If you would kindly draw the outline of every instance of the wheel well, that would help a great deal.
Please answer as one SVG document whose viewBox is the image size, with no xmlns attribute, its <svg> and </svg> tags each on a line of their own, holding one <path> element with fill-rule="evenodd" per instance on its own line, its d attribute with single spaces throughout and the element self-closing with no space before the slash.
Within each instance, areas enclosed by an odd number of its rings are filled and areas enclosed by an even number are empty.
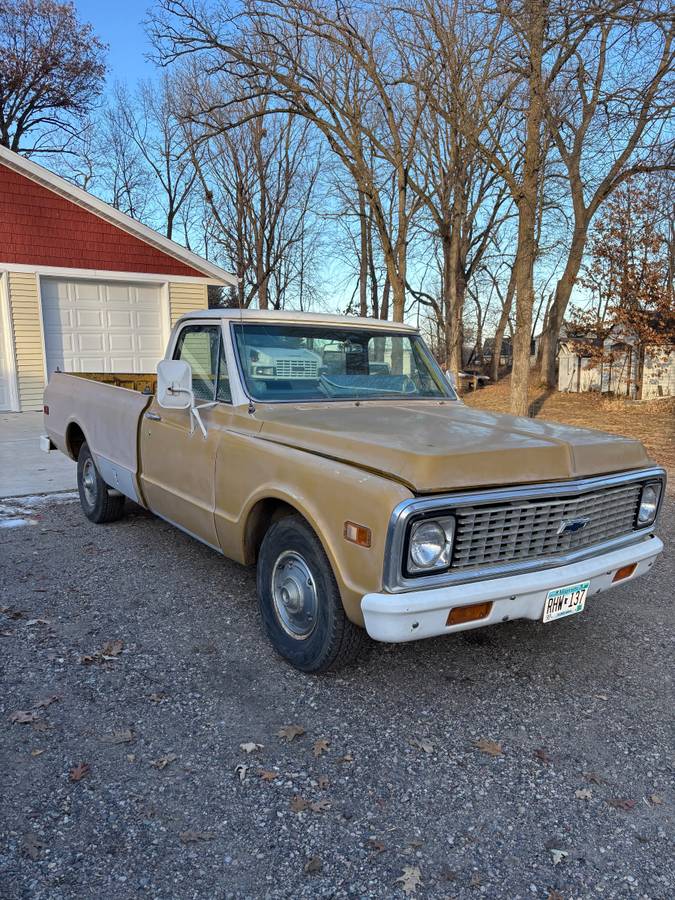
<svg viewBox="0 0 675 900">
<path fill-rule="evenodd" d="M 284 501 L 277 498 L 267 498 L 257 502 L 250 512 L 247 520 L 245 532 L 245 545 L 244 550 L 246 564 L 252 564 L 256 562 L 259 550 L 265 534 L 273 523 L 284 517 L 292 515 L 298 515 L 298 510 Z"/>
<path fill-rule="evenodd" d="M 70 456 L 76 461 L 77 461 L 82 444 L 86 441 L 85 435 L 80 427 L 77 423 L 70 423 L 66 432 L 66 447 Z"/>
</svg>

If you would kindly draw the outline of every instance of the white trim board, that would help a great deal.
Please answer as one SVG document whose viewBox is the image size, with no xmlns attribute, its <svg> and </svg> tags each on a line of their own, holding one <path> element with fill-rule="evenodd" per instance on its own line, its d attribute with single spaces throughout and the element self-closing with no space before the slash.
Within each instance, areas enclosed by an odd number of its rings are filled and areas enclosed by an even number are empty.
<svg viewBox="0 0 675 900">
<path fill-rule="evenodd" d="M 222 284 L 219 280 L 204 277 L 169 275 L 165 273 L 139 273 L 133 272 L 47 266 L 40 266 L 25 264 L 0 262 L 0 270 L 49 276 L 98 280 L 116 280 L 140 282 L 152 282 L 158 284 L 167 283 L 180 283 L 203 284 L 209 285 Z"/>
<path fill-rule="evenodd" d="M 0 145 L 0 163 L 105 220 L 159 250 L 215 279 L 217 283 L 234 285 L 238 283 L 237 278 L 228 272 L 116 209 L 115 208 L 36 163 Z"/>
<path fill-rule="evenodd" d="M 5 343 L 5 350 L 8 368 L 9 396 L 10 412 L 20 412 L 20 404 L 13 332 L 13 325 L 9 300 L 9 284 L 7 272 L 0 271 L 0 322 Z"/>
</svg>

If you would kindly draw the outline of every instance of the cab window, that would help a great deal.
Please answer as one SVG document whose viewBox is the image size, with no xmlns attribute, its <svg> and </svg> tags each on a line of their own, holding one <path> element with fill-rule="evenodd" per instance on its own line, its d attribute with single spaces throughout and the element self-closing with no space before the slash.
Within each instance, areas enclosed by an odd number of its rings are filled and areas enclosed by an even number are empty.
<svg viewBox="0 0 675 900">
<path fill-rule="evenodd" d="M 192 368 L 192 386 L 195 399 L 208 402 L 216 400 L 231 403 L 229 381 L 222 342 L 221 328 L 216 325 L 187 325 L 180 333 L 172 358 L 187 361 Z"/>
</svg>

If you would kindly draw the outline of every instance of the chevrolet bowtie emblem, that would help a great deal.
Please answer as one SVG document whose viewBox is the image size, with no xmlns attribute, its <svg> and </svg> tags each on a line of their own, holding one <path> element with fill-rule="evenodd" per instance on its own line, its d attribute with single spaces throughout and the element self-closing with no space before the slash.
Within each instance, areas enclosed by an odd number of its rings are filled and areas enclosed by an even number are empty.
<svg viewBox="0 0 675 900">
<path fill-rule="evenodd" d="M 558 535 L 573 534 L 582 530 L 583 530 L 590 521 L 590 517 L 578 517 L 571 519 L 565 519 L 560 522 L 557 533 Z"/>
</svg>

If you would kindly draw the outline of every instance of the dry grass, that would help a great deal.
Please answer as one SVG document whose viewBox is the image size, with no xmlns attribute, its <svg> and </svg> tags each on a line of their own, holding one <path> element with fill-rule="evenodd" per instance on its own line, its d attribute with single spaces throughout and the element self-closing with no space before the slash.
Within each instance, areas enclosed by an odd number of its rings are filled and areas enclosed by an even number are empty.
<svg viewBox="0 0 675 900">
<path fill-rule="evenodd" d="M 556 390 L 551 391 L 538 384 L 530 384 L 530 411 L 533 416 L 578 426 L 591 428 L 640 439 L 653 459 L 669 471 L 669 492 L 675 492 L 675 398 L 653 401 L 638 402 L 612 398 L 594 393 L 562 393 Z M 468 405 L 497 412 L 509 412 L 510 390 L 510 381 L 508 377 L 498 383 L 473 392 L 464 393 L 463 398 Z"/>
</svg>

